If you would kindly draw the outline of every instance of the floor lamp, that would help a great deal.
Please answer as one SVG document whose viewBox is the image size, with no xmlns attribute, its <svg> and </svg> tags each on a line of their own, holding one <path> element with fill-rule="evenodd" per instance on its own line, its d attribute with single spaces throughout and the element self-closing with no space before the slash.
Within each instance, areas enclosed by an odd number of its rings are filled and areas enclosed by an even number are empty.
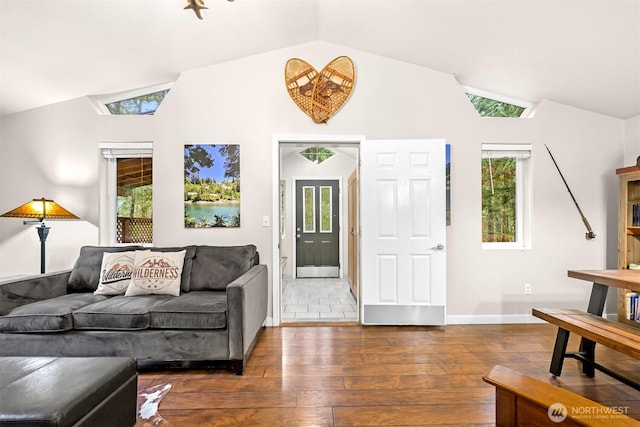
<svg viewBox="0 0 640 427">
<path fill-rule="evenodd" d="M 40 241 L 41 252 L 40 257 L 40 272 L 45 274 L 45 247 L 46 241 L 50 228 L 44 224 L 45 219 L 79 219 L 78 217 L 53 201 L 43 198 L 39 199 L 34 199 L 0 216 L 1 217 L 30 218 L 35 220 L 23 221 L 23 225 L 37 223 L 41 224 L 36 228 Z"/>
</svg>

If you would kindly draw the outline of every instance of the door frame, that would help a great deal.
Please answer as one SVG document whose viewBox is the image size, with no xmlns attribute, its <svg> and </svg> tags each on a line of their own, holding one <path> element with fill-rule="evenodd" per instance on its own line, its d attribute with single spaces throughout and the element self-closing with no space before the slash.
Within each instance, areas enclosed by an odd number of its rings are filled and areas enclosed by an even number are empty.
<svg viewBox="0 0 640 427">
<path fill-rule="evenodd" d="M 271 319 L 266 321 L 266 326 L 279 326 L 281 322 L 281 307 L 282 303 L 281 298 L 282 286 L 280 240 L 281 239 L 279 222 L 280 220 L 280 180 L 281 162 L 280 145 L 290 143 L 329 145 L 356 145 L 360 146 L 366 139 L 364 135 L 274 135 L 272 138 L 272 216 L 273 221 L 272 226 L 272 270 L 271 275 L 272 279 L 271 284 L 272 308 Z M 360 295 L 357 295 L 358 304 L 360 305 Z M 359 163 L 356 168 L 359 169 Z"/>
<path fill-rule="evenodd" d="M 348 194 L 347 215 L 346 233 L 348 233 L 347 239 L 349 243 L 346 256 L 348 267 L 348 274 L 351 285 L 351 291 L 354 296 L 357 296 L 359 291 L 359 272 L 357 267 L 359 258 L 359 240 L 360 236 L 359 215 L 359 171 L 357 167 L 347 179 L 347 190 Z M 354 188 L 352 191 L 352 183 L 354 183 Z"/>
<path fill-rule="evenodd" d="M 339 176 L 315 176 L 311 177 L 301 176 L 292 176 L 292 186 L 294 191 L 292 191 L 292 203 L 294 207 L 293 218 L 291 222 L 291 235 L 293 240 L 296 235 L 296 226 L 295 209 L 297 209 L 297 204 L 296 191 L 297 181 L 305 180 L 306 181 L 337 181 L 339 194 L 338 215 L 340 220 L 338 237 L 339 241 L 339 278 L 344 278 L 343 261 L 343 240 L 344 236 L 343 231 L 344 228 L 342 219 L 343 211 L 343 187 L 342 183 L 343 177 Z M 294 273 L 294 277 L 297 277 L 297 245 L 298 240 L 296 238 L 294 241 L 292 253 L 292 265 Z"/>
</svg>

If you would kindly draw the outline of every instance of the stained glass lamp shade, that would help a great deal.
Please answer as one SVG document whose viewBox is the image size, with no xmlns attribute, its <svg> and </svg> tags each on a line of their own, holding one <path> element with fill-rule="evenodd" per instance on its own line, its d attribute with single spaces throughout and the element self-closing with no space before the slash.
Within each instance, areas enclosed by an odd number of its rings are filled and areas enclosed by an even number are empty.
<svg viewBox="0 0 640 427">
<path fill-rule="evenodd" d="M 34 199 L 14 209 L 7 212 L 0 216 L 1 217 L 28 218 L 36 220 L 34 221 L 24 221 L 24 224 L 36 222 L 42 223 L 39 227 L 36 227 L 41 243 L 41 273 L 45 273 L 45 244 L 50 228 L 45 225 L 44 219 L 79 219 L 77 216 L 56 203 L 52 200 L 42 198 L 40 199 Z"/>
<path fill-rule="evenodd" d="M 39 199 L 34 199 L 0 216 L 3 217 L 30 218 L 42 221 L 46 219 L 79 219 L 78 217 L 53 201 L 43 198 Z"/>
</svg>

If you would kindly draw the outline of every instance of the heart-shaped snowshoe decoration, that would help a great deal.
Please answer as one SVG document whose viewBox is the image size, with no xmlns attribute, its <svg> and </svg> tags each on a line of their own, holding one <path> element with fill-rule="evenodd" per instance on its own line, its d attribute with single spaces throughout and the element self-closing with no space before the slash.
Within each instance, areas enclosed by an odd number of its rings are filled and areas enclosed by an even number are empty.
<svg viewBox="0 0 640 427">
<path fill-rule="evenodd" d="M 324 123 L 339 110 L 349 97 L 355 82 L 355 68 L 351 59 L 345 56 L 340 56 L 330 62 L 318 73 L 314 67 L 305 61 L 297 58 L 293 58 L 287 61 L 285 68 L 285 81 L 289 94 L 298 107 L 313 119 L 314 123 Z"/>
</svg>

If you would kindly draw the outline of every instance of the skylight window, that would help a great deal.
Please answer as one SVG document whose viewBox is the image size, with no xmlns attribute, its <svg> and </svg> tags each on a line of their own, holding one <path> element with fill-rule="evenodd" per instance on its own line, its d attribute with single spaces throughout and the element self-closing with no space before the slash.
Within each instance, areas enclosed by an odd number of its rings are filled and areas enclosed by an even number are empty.
<svg viewBox="0 0 640 427">
<path fill-rule="evenodd" d="M 517 100 L 467 87 L 465 91 L 468 98 L 478 113 L 482 117 L 496 117 L 519 118 L 523 118 L 527 117 L 531 104 L 525 101 Z"/>
<path fill-rule="evenodd" d="M 110 104 L 104 104 L 112 115 L 153 115 L 160 105 L 164 98 L 168 94 L 169 89 L 142 95 L 109 103 Z"/>
<path fill-rule="evenodd" d="M 102 95 L 90 96 L 99 114 L 108 115 L 153 115 L 158 109 L 172 87 L 173 83 L 159 85 L 106 95 Z"/>
<path fill-rule="evenodd" d="M 299 154 L 306 158 L 315 164 L 319 164 L 333 156 L 335 153 L 329 149 L 324 147 L 310 147 L 300 152 Z"/>
</svg>

